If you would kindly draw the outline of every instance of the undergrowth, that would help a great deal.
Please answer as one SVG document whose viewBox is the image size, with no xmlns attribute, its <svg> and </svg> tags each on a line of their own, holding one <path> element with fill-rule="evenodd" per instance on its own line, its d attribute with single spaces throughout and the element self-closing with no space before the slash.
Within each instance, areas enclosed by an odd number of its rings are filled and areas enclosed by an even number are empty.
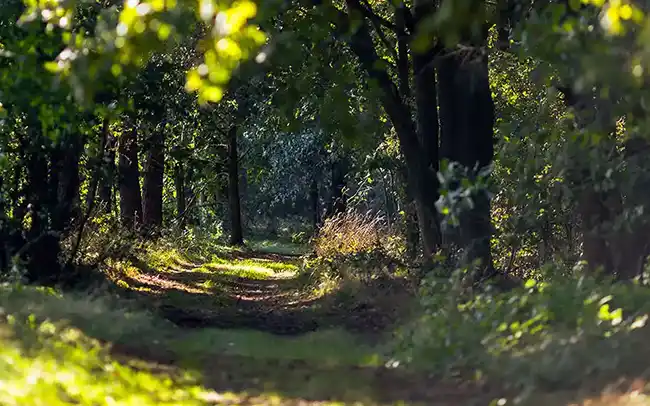
<svg viewBox="0 0 650 406">
<path fill-rule="evenodd" d="M 196 376 L 148 372 L 113 359 L 104 343 L 164 354 L 187 371 L 196 370 L 211 357 L 242 357 L 257 365 L 262 362 L 306 362 L 325 367 L 346 365 L 351 367 L 388 365 L 427 374 L 461 376 L 469 381 L 486 379 L 514 393 L 526 394 L 577 388 L 593 380 L 649 374 L 647 342 L 650 337 L 645 323 L 650 312 L 650 291 L 640 280 L 633 283 L 616 283 L 576 268 L 569 272 L 557 265 L 534 272 L 539 277 L 507 292 L 486 288 L 479 290 L 467 287 L 464 271 L 456 271 L 449 277 L 439 277 L 445 272 L 431 272 L 416 290 L 410 266 L 402 260 L 403 249 L 396 242 L 385 239 L 379 221 L 347 214 L 330 219 L 315 241 L 317 256 L 282 256 L 279 244 L 261 252 L 222 246 L 215 236 L 188 233 L 164 235 L 153 242 L 134 240 L 108 244 L 111 227 L 94 225 L 100 233 L 90 239 L 80 251 L 80 261 L 102 261 L 101 269 L 108 281 L 94 292 L 67 292 L 8 284 L 0 286 L 0 405 L 111 404 L 108 398 L 120 404 L 206 404 L 206 396 L 237 404 L 239 394 L 208 392 Z M 261 331 L 226 328 L 204 328 L 188 330 L 168 320 L 157 309 L 169 306 L 221 319 L 232 309 L 237 318 L 244 307 L 259 317 L 268 317 L 293 305 L 310 316 L 324 319 L 341 313 L 368 330 L 374 329 L 367 320 L 376 316 L 392 319 L 378 324 L 395 330 L 392 338 L 372 345 L 340 327 L 332 327 L 294 337 L 281 337 Z M 105 253 L 90 254 L 106 243 Z"/>
<path fill-rule="evenodd" d="M 647 373 L 650 367 L 646 362 L 648 352 L 646 343 L 649 336 L 645 323 L 650 312 L 650 289 L 637 283 L 624 284 L 586 275 L 582 272 L 563 273 L 549 267 L 541 281 L 530 280 L 522 287 L 506 292 L 491 290 L 469 292 L 462 283 L 464 272 L 458 271 L 449 279 L 431 277 L 423 282 L 420 294 L 422 312 L 418 318 L 400 329 L 396 347 L 397 360 L 419 368 L 448 374 L 473 371 L 474 377 L 485 376 L 521 391 L 552 390 L 577 387 L 594 377 L 619 377 L 624 373 L 636 374 Z"/>
<path fill-rule="evenodd" d="M 85 405 L 204 405 L 210 395 L 208 391 L 200 387 L 190 375 L 177 376 L 173 379 L 165 374 L 151 374 L 110 358 L 107 348 L 85 331 L 97 326 L 89 320 L 93 319 L 105 327 L 110 326 L 114 329 L 102 328 L 104 339 L 116 338 L 115 334 L 130 334 L 138 324 L 142 330 L 141 321 L 149 319 L 143 314 L 132 318 L 127 314 L 91 302 L 65 299 L 54 292 L 16 286 L 3 286 L 0 291 L 0 304 L 3 310 L 0 321 L 0 404 L 11 406 L 80 404 Z M 83 330 L 71 325 L 71 320 L 79 321 L 80 317 L 87 320 Z"/>
<path fill-rule="evenodd" d="M 0 293 L 0 404 L 9 406 L 16 405 L 167 405 L 246 404 L 247 393 L 217 392 L 204 389 L 200 374 L 195 372 L 211 357 L 243 357 L 271 375 L 275 372 L 264 363 L 305 361 L 324 366 L 361 365 L 377 365 L 381 360 L 374 349 L 359 342 L 347 332 L 333 330 L 323 331 L 294 338 L 282 338 L 262 332 L 218 329 L 205 329 L 187 332 L 149 312 L 134 308 L 106 296 L 96 297 L 17 285 L 1 285 Z M 152 353 L 164 354 L 178 366 L 169 369 L 145 367 L 136 357 Z M 130 349 L 127 358 L 111 351 L 111 346 L 122 349 Z M 266 397 L 253 404 L 276 404 L 280 400 Z"/>
</svg>

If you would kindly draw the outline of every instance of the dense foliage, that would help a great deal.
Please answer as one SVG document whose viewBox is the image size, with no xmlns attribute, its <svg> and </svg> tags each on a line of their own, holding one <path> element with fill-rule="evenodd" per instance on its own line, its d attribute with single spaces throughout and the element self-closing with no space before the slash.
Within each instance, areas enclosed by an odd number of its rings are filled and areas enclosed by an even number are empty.
<svg viewBox="0 0 650 406">
<path fill-rule="evenodd" d="M 576 369 L 615 370 L 621 363 L 615 348 L 636 343 L 630 334 L 644 323 L 647 261 L 650 252 L 648 82 L 650 67 L 649 4 L 640 0 L 322 0 L 225 1 L 203 0 L 6 0 L 0 14 L 0 277 L 8 291 L 34 285 L 86 291 L 90 286 L 131 291 L 120 299 L 146 296 L 145 303 L 179 325 L 200 325 L 206 317 L 176 314 L 148 296 L 167 297 L 142 281 L 153 280 L 189 294 L 204 295 L 245 312 L 248 305 L 224 299 L 213 274 L 254 279 L 294 277 L 315 295 L 334 295 L 309 322 L 289 315 L 278 324 L 320 325 L 338 312 L 363 319 L 368 330 L 399 330 L 386 357 L 409 368 L 453 372 L 478 369 L 517 388 L 567 382 Z M 59 328 L 31 320 L 24 326 L 0 307 L 0 325 L 48 341 Z M 29 364 L 15 344 L 3 354 L 13 357 L 12 385 L 23 387 Z M 212 275 L 191 286 L 169 276 L 151 276 L 152 269 L 166 275 L 175 265 L 192 274 Z M 161 398 L 176 399 L 172 386 L 152 378 Z M 599 363 L 589 358 L 593 349 L 615 354 Z M 280 313 L 292 307 L 279 299 L 265 303 Z M 236 256 L 262 251 L 267 256 L 253 263 Z M 20 397 L 11 398 L 0 381 L 0 400 L 13 405 Z M 67 358 L 84 349 L 66 345 L 60 349 Z M 241 326 L 259 326 L 257 309 Z M 95 368 L 100 358 L 79 362 L 81 370 Z M 35 355 L 51 369 L 54 354 Z M 177 398 L 191 405 L 201 400 L 189 394 Z M 127 396 L 129 386 L 118 387 L 114 396 Z M 193 299 L 171 307 L 195 308 Z M 300 265 L 281 262 L 301 254 Z M 146 385 L 142 376 L 133 385 Z"/>
</svg>

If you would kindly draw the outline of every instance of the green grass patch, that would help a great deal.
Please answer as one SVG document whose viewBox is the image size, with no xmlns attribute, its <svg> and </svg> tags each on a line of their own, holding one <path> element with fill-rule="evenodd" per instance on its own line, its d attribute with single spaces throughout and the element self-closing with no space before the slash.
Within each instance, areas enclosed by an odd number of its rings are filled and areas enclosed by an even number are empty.
<svg viewBox="0 0 650 406">
<path fill-rule="evenodd" d="M 310 252 L 311 248 L 310 245 L 293 243 L 288 241 L 274 240 L 254 240 L 248 241 L 247 239 L 246 244 L 249 250 L 281 255 L 304 255 Z"/>
<path fill-rule="evenodd" d="M 259 360 L 278 360 L 289 361 L 302 360 L 316 365 L 332 367 L 337 366 L 378 366 L 383 364 L 386 360 L 378 349 L 361 342 L 359 338 L 345 331 L 336 329 L 318 331 L 294 337 L 284 337 L 258 331 L 250 330 L 204 329 L 189 334 L 173 341 L 171 345 L 183 353 L 185 359 L 192 359 L 202 356 L 207 352 L 238 356 L 250 357 Z"/>
<path fill-rule="evenodd" d="M 254 279 L 266 279 L 274 276 L 278 273 L 287 273 L 291 274 L 297 272 L 299 268 L 295 265 L 281 262 L 266 261 L 262 261 L 258 259 L 230 260 L 225 260 L 214 256 L 210 262 L 195 270 L 200 272 L 205 268 L 213 272 L 217 272 L 229 275 L 238 276 Z"/>
<path fill-rule="evenodd" d="M 216 404 L 295 404 L 269 389 L 269 393 L 257 391 L 253 403 L 243 389 L 236 391 L 210 391 L 201 386 L 201 376 L 193 372 L 213 363 L 228 365 L 228 376 L 236 381 L 240 373 L 245 387 L 247 374 L 253 373 L 294 397 L 317 393 L 321 396 L 334 390 L 334 384 L 346 389 L 354 379 L 329 370 L 321 373 L 317 369 L 348 366 L 379 365 L 384 361 L 376 350 L 364 344 L 348 333 L 337 330 L 321 331 L 297 337 L 282 337 L 256 331 L 208 329 L 185 331 L 149 312 L 133 309 L 115 298 L 86 296 L 39 288 L 3 285 L 0 289 L 0 405 L 59 405 L 70 404 L 93 405 L 192 405 L 207 404 L 209 399 L 221 399 Z M 117 362 L 103 342 L 126 346 L 137 352 L 169 354 L 176 362 L 172 369 L 143 367 L 141 362 L 122 357 Z M 294 373 L 288 363 L 298 361 L 315 366 L 302 369 L 300 373 L 310 377 L 309 383 L 286 381 Z M 235 365 L 221 360 L 237 359 Z M 363 392 L 367 382 L 355 390 Z M 324 402 L 319 404 L 348 404 Z"/>
<path fill-rule="evenodd" d="M 0 318 L 0 404 L 8 406 L 46 405 L 50 406 L 75 404 L 86 405 L 204 405 L 208 399 L 217 395 L 201 387 L 191 374 L 177 374 L 173 377 L 163 373 L 153 374 L 116 361 L 109 356 L 106 347 L 80 330 L 66 325 L 65 321 L 53 322 L 48 320 L 40 321 L 33 314 L 26 317 L 6 314 Z"/>
</svg>

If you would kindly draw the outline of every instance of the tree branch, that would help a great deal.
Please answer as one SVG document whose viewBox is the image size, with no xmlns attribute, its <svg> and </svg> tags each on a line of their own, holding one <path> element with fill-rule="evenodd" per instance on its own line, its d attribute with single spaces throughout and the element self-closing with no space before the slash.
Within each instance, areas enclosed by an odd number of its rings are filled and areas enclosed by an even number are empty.
<svg viewBox="0 0 650 406">
<path fill-rule="evenodd" d="M 395 25 L 379 16 L 372 11 L 371 7 L 366 0 L 362 0 L 366 6 L 359 4 L 359 9 L 364 16 L 368 18 L 370 22 L 382 43 L 385 45 L 388 51 L 391 55 L 397 59 L 397 54 L 395 50 L 395 45 L 387 38 L 382 29 L 382 26 L 386 27 L 393 31 L 397 34 L 397 28 Z"/>
<path fill-rule="evenodd" d="M 373 11 L 371 6 L 367 0 L 362 0 L 363 4 L 360 4 L 360 11 L 367 17 L 372 21 L 379 25 L 383 26 L 397 33 L 397 26 L 390 21 L 380 16 Z"/>
</svg>

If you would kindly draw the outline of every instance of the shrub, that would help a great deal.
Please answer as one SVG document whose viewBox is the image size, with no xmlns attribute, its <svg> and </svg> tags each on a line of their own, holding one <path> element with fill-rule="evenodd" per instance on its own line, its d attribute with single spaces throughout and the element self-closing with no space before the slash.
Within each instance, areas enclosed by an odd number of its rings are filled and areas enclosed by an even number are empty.
<svg viewBox="0 0 650 406">
<path fill-rule="evenodd" d="M 74 229 L 62 242 L 63 249 L 67 256 L 74 255 L 77 262 L 83 264 L 95 266 L 99 264 L 108 258 L 119 256 L 132 251 L 135 240 L 132 232 L 125 230 L 120 227 L 119 221 L 113 214 L 95 214 L 88 219 L 84 226 L 81 237 L 78 229 Z"/>
<path fill-rule="evenodd" d="M 522 287 L 506 293 L 493 291 L 471 292 L 462 287 L 463 272 L 457 270 L 451 278 L 428 278 L 422 283 L 421 298 L 422 315 L 399 331 L 396 349 L 398 361 L 438 372 L 477 370 L 521 388 L 545 386 L 557 387 L 577 383 L 590 373 L 611 371 L 634 359 L 645 346 L 645 339 L 639 341 L 636 329 L 644 325 L 650 306 L 650 290 L 638 284 L 617 284 L 590 276 L 576 276 L 552 270 L 555 275 L 546 282 L 530 280 Z"/>
</svg>

